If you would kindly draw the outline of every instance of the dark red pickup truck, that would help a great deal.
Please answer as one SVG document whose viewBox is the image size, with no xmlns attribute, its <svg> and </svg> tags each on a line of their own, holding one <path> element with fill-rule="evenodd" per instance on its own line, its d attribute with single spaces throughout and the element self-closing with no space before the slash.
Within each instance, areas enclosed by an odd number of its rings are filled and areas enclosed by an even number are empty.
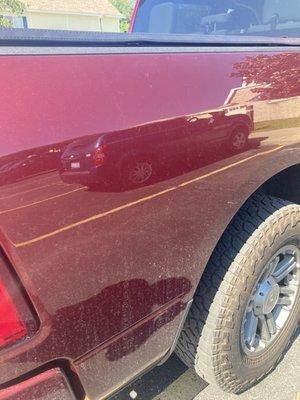
<svg viewBox="0 0 300 400">
<path fill-rule="evenodd" d="M 142 0 L 136 4 L 129 34 L 115 34 L 12 29 L 0 29 L 1 108 L 0 201 L 0 399 L 21 400 L 76 400 L 107 398 L 150 368 L 162 363 L 173 351 L 204 379 L 228 392 L 239 393 L 249 388 L 271 371 L 284 354 L 298 327 L 300 310 L 300 0 Z"/>
</svg>

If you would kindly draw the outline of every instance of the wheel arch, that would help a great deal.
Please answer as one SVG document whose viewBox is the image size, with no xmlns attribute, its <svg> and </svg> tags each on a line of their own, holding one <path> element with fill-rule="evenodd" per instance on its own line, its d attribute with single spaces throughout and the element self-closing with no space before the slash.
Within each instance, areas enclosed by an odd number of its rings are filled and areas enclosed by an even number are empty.
<svg viewBox="0 0 300 400">
<path fill-rule="evenodd" d="M 263 182 L 261 182 L 254 187 L 254 190 L 250 190 L 236 209 L 232 215 L 229 215 L 229 219 L 222 226 L 218 233 L 213 247 L 209 249 L 209 252 L 204 268 L 201 268 L 201 272 L 198 281 L 198 287 L 202 284 L 204 272 L 209 265 L 210 260 L 223 235 L 228 227 L 241 209 L 249 199 L 259 193 L 276 197 L 298 204 L 300 204 L 300 163 L 299 161 L 291 165 L 283 167 L 280 171 L 276 171 L 270 174 L 271 176 L 265 178 Z M 193 298 L 189 303 L 188 308 L 193 302 Z M 186 318 L 188 314 L 188 310 L 186 315 L 183 317 Z M 196 295 L 196 290 L 194 294 L 194 300 Z"/>
<path fill-rule="evenodd" d="M 149 151 L 145 151 L 133 150 L 128 152 L 119 160 L 118 165 L 119 169 L 121 170 L 124 166 L 127 163 L 133 159 L 140 157 L 150 157 L 154 159 L 155 159 L 155 155 L 154 152 Z"/>
<path fill-rule="evenodd" d="M 229 217 L 220 230 L 214 244 L 210 250 L 207 259 L 207 261 L 201 270 L 201 274 L 199 278 L 200 283 L 204 270 L 205 270 L 214 251 L 227 228 L 243 206 L 248 200 L 258 192 L 259 192 L 286 200 L 300 205 L 300 162 L 297 162 L 274 173 L 259 184 L 245 196 L 243 200 Z"/>
<path fill-rule="evenodd" d="M 285 169 L 273 176 L 264 183 L 259 189 L 266 194 L 281 198 L 295 203 L 300 204 L 300 163 L 298 163 L 289 167 Z"/>
<path fill-rule="evenodd" d="M 248 123 L 247 121 L 239 120 L 234 123 L 230 130 L 230 135 L 231 137 L 238 128 L 242 128 L 246 130 L 247 130 L 248 137 L 249 136 L 251 132 L 250 122 Z"/>
</svg>

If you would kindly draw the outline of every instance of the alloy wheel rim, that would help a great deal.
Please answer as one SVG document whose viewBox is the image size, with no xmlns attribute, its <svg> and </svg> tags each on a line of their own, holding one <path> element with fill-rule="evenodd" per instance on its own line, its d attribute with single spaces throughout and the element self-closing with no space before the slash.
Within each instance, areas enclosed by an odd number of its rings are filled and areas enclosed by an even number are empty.
<svg viewBox="0 0 300 400">
<path fill-rule="evenodd" d="M 298 246 L 293 244 L 284 246 L 280 248 L 266 265 L 261 276 L 253 290 L 245 312 L 242 327 L 242 346 L 246 354 L 251 355 L 257 355 L 267 349 L 274 341 L 280 333 L 287 322 L 295 305 L 300 289 L 300 250 Z"/>
<path fill-rule="evenodd" d="M 133 183 L 138 184 L 144 183 L 145 182 L 151 177 L 152 173 L 152 166 L 150 163 L 146 162 L 138 162 L 140 163 L 136 163 L 130 173 L 130 179 Z"/>
</svg>

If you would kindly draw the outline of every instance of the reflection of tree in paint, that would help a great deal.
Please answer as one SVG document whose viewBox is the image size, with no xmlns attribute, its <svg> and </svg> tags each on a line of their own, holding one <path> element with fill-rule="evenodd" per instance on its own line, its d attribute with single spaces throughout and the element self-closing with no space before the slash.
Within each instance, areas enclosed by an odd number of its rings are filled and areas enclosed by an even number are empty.
<svg viewBox="0 0 300 400">
<path fill-rule="evenodd" d="M 252 89 L 253 91 L 259 93 L 261 100 L 266 100 L 292 97 L 300 95 L 300 54 L 296 53 L 282 53 L 269 56 L 267 55 L 247 56 L 243 62 L 236 63 L 234 66 L 235 71 L 230 75 L 233 77 L 240 77 L 246 80 L 245 84 L 250 84 L 255 83 L 258 87 Z"/>
</svg>

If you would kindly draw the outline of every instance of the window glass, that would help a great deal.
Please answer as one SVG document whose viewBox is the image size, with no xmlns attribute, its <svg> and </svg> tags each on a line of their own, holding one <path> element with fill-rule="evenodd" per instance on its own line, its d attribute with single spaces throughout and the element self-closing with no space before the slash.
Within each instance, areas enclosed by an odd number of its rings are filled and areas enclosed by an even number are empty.
<svg viewBox="0 0 300 400">
<path fill-rule="evenodd" d="M 220 35 L 235 35 L 285 37 L 300 37 L 300 0 L 76 0 L 0 0 L 0 27 L 24 29 L 44 29 L 58 31 L 103 32 L 127 32 L 164 34 L 173 33 L 179 34 Z M 137 1 L 136 13 L 132 12 Z"/>
<path fill-rule="evenodd" d="M 27 28 L 27 22 L 26 17 L 18 16 L 6 16 L 6 18 L 8 22 L 9 25 L 14 28 Z"/>
<path fill-rule="evenodd" d="M 178 33 L 214 35 L 238 35 L 288 37 L 300 37 L 300 0 L 141 0 L 133 30 L 137 32 L 168 33 Z"/>
</svg>

